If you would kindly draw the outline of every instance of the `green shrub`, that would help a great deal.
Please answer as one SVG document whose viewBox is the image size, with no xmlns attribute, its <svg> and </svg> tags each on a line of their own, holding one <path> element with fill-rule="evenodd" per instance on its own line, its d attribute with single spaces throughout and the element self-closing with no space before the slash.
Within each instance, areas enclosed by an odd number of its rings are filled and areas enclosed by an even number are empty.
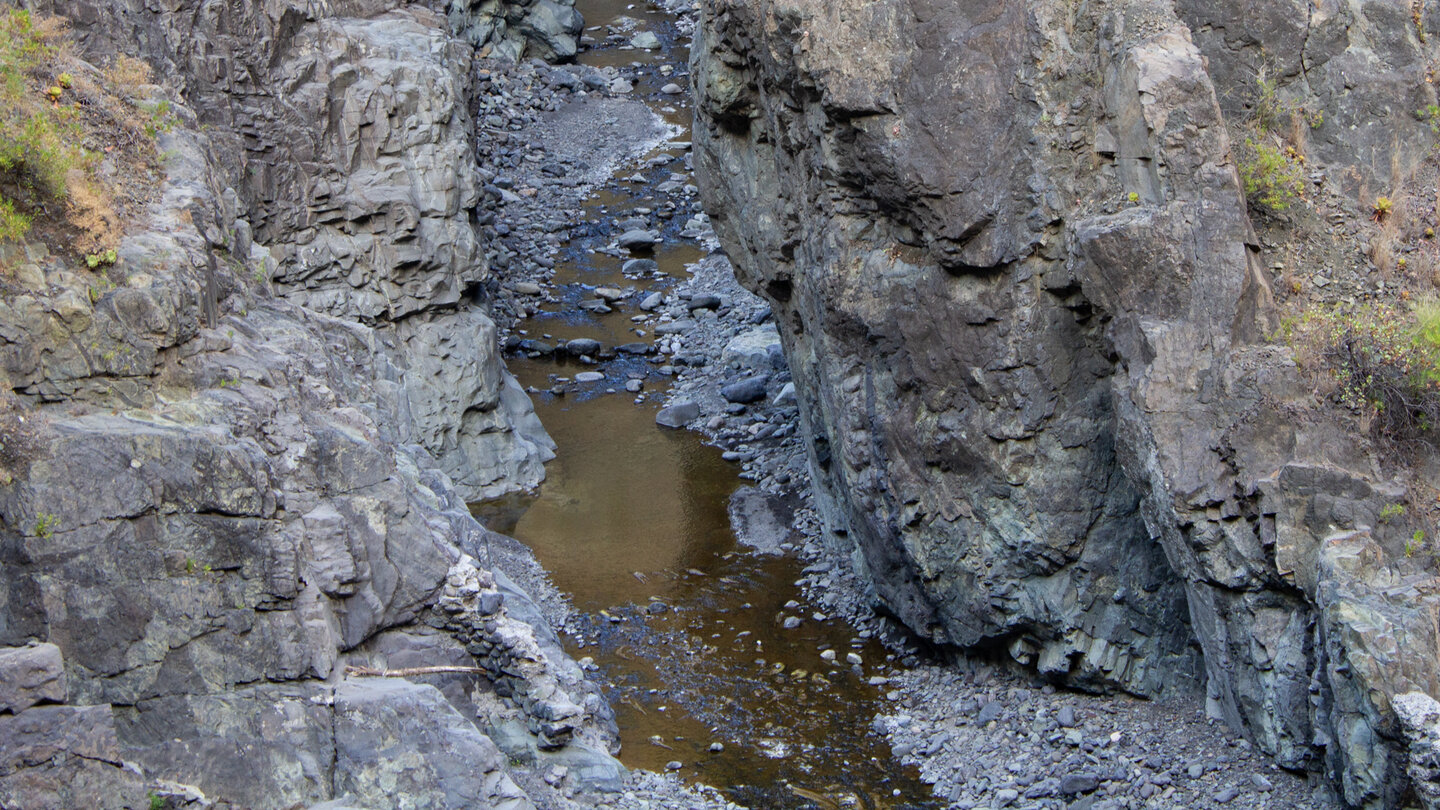
<svg viewBox="0 0 1440 810">
<path fill-rule="evenodd" d="M 168 101 L 162 100 L 157 102 L 142 104 L 140 109 L 149 119 L 143 124 L 146 135 L 153 139 L 162 133 L 167 133 L 173 130 L 178 121 Z"/>
<path fill-rule="evenodd" d="M 1304 188 L 1303 170 L 1298 161 L 1280 148 L 1247 138 L 1240 162 L 1239 170 L 1247 200 L 1272 212 L 1281 212 L 1289 208 L 1292 203 L 1302 195 Z"/>
<path fill-rule="evenodd" d="M 1316 308 L 1283 325 L 1286 335 L 1303 365 L 1308 357 L 1317 361 L 1337 383 L 1335 395 L 1341 404 L 1365 413 L 1376 436 L 1402 446 L 1415 441 L 1434 441 L 1440 420 L 1440 303 L 1431 300 L 1409 309 L 1379 304 L 1348 308 Z"/>
<path fill-rule="evenodd" d="M 0 197 L 0 242 L 7 241 L 17 241 L 27 233 L 32 223 L 31 218 L 16 211 L 12 202 Z"/>
</svg>

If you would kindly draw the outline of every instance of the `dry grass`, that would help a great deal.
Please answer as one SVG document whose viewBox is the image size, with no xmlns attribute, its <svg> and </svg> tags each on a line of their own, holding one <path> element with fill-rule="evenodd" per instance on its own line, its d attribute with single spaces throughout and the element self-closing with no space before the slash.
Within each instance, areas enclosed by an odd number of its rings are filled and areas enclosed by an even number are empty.
<svg viewBox="0 0 1440 810">
<path fill-rule="evenodd" d="M 75 56 L 63 18 L 34 16 L 14 9 L 0 12 L 0 82 L 0 202 L 9 202 L 12 226 L 23 219 L 22 227 L 0 228 L 0 237 L 42 242 L 58 254 L 71 254 L 83 265 L 95 266 L 86 259 L 116 249 L 128 222 L 140 216 L 158 190 L 157 115 L 136 102 L 136 96 L 149 85 L 150 71 L 145 63 L 126 57 L 117 58 L 104 73 Z"/>
<path fill-rule="evenodd" d="M 1394 278 L 1393 272 L 1396 267 L 1396 247 L 1399 229 L 1395 217 L 1387 217 L 1371 238 L 1368 258 L 1380 273 L 1382 278 L 1389 282 Z"/>
<path fill-rule="evenodd" d="M 76 240 L 72 246 L 79 254 L 97 254 L 113 248 L 119 243 L 122 232 L 120 219 L 115 209 L 113 199 L 102 185 L 91 181 L 78 171 L 73 171 L 68 183 L 67 216 L 70 223 L 77 229 Z"/>
<path fill-rule="evenodd" d="M 152 72 L 150 66 L 141 60 L 124 55 L 119 55 L 113 59 L 103 74 L 105 82 L 117 92 L 124 94 L 133 99 L 139 96 L 141 88 L 151 83 Z"/>
</svg>

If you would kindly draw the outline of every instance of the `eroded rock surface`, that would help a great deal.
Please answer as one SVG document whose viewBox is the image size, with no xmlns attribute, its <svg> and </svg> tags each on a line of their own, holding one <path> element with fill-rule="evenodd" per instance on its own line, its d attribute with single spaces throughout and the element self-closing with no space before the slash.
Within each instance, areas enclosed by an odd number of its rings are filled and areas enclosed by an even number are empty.
<svg viewBox="0 0 1440 810">
<path fill-rule="evenodd" d="M 23 807 L 149 807 L 146 786 L 175 784 L 162 795 L 246 807 L 294 807 L 332 801 L 355 807 L 531 807 L 517 771 L 539 766 L 529 751 L 558 752 L 619 773 L 613 716 L 523 590 L 474 562 L 487 534 L 467 510 L 470 499 L 536 485 L 552 444 L 502 364 L 481 288 L 489 273 L 473 212 L 478 203 L 468 43 L 451 36 L 443 16 L 400 2 L 237 4 L 63 3 L 87 57 L 102 62 L 121 51 L 147 59 L 172 89 L 173 128 L 157 134 L 166 169 L 150 211 L 121 241 L 115 266 L 93 271 L 38 244 L 4 248 L 0 316 L 0 383 L 19 400 L 37 449 L 0 487 L 0 702 L 0 805 Z M 437 666 L 454 670 L 428 686 L 377 676 Z M 488 735 L 503 732 L 511 748 L 502 754 Z"/>
<path fill-rule="evenodd" d="M 553 445 L 498 358 L 489 314 L 473 305 L 490 274 L 475 217 L 480 187 L 473 140 L 476 123 L 469 112 L 471 46 L 449 34 L 444 18 L 420 4 L 389 1 L 268 6 L 189 3 L 162 13 L 137 3 L 65 3 L 52 8 L 78 22 L 82 40 L 98 61 L 120 52 L 145 58 L 183 88 L 201 126 L 207 128 L 206 147 L 220 174 L 214 209 L 191 211 L 201 237 L 245 266 L 234 278 L 243 283 L 270 282 L 282 297 L 307 309 L 377 327 L 373 338 L 396 371 L 403 427 L 433 455 L 469 501 L 533 486 L 543 478 L 543 462 L 553 457 Z M 191 319 L 154 317 L 157 328 L 185 330 Z M 269 255 L 252 263 L 248 254 L 258 242 Z M 161 304 L 170 309 L 194 305 L 191 299 Z"/>
<path fill-rule="evenodd" d="M 1406 792 L 1405 745 L 1388 700 L 1413 688 L 1436 695 L 1435 574 L 1404 551 L 1409 528 L 1382 520 L 1381 510 L 1404 497 L 1355 425 L 1316 406 L 1286 347 L 1265 343 L 1277 320 L 1233 154 L 1231 114 L 1256 91 L 1245 60 L 1282 52 L 1291 78 L 1311 54 L 1325 66 L 1285 92 L 1338 121 L 1384 115 L 1354 142 L 1342 126 L 1316 141 L 1337 189 L 1390 160 L 1414 160 L 1426 133 L 1411 111 L 1434 99 L 1414 67 L 1435 52 L 1407 11 L 1279 5 L 1259 17 L 1231 3 L 1130 2 L 1077 7 L 1034 0 L 999 3 L 722 0 L 709 5 L 692 52 L 698 103 L 697 170 L 715 228 L 745 282 L 773 302 L 810 443 L 810 461 L 827 524 L 873 584 L 878 602 L 925 638 L 970 649 L 1000 650 L 1046 677 L 1073 686 L 1157 696 L 1203 683 L 1213 712 L 1249 734 L 1285 767 L 1326 771 L 1352 806 L 1396 807 Z"/>
</svg>

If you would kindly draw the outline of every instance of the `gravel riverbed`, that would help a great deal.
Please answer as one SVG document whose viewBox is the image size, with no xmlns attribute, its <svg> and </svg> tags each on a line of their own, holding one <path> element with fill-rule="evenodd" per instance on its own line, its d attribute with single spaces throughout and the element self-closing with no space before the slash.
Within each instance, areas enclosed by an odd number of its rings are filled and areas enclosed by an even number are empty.
<svg viewBox="0 0 1440 810">
<path fill-rule="evenodd" d="M 847 553 L 826 538 L 809 497 L 807 466 L 793 390 L 767 304 L 739 285 L 698 204 L 683 133 L 634 97 L 644 87 L 684 88 L 686 66 L 662 61 L 625 68 L 481 64 L 480 75 L 493 91 L 479 112 L 489 136 L 482 139 L 495 282 L 491 291 L 507 350 L 533 358 L 561 354 L 596 368 L 557 379 L 551 393 L 577 392 L 590 385 L 644 402 L 660 378 L 672 378 L 660 422 L 701 431 L 751 483 L 732 500 L 732 515 L 742 544 L 795 556 L 806 566 L 799 584 L 818 611 L 795 622 L 841 617 L 863 638 L 878 637 L 888 644 L 890 661 L 870 680 L 887 694 L 869 729 L 889 739 L 898 760 L 915 765 L 943 801 L 955 808 L 1336 808 L 1317 780 L 1279 770 L 1225 726 L 1206 717 L 1200 696 L 1159 702 L 1058 691 L 996 661 L 967 660 L 920 649 L 872 608 L 874 596 L 852 572 Z M 565 300 L 593 311 L 629 311 L 632 342 L 616 345 L 549 339 L 529 328 L 526 320 Z M 574 238 L 605 236 L 599 251 L 619 265 L 623 284 L 580 291 L 554 284 L 556 264 Z M 687 789 L 674 777 L 635 772 L 627 793 L 586 806 L 724 807 L 717 793 Z M 697 244 L 703 257 L 677 279 L 649 258 L 649 249 L 669 239 Z M 645 203 L 608 211 L 599 221 L 585 217 L 587 198 L 607 186 L 648 194 Z M 529 571 L 525 581 L 557 622 L 569 609 L 541 573 Z M 750 517 L 779 500 L 787 503 L 788 527 Z M 621 375 L 606 374 L 607 362 L 643 358 L 649 368 Z"/>
</svg>

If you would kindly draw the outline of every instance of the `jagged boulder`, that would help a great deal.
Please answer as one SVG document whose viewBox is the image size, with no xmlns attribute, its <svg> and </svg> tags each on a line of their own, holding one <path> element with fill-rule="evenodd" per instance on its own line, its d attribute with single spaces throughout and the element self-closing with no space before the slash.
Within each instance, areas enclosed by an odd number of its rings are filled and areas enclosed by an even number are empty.
<svg viewBox="0 0 1440 810">
<path fill-rule="evenodd" d="M 496 0 L 450 0 L 447 13 L 454 34 L 473 44 L 481 53 L 515 61 L 531 56 L 551 61 L 571 59 L 576 55 L 580 36 L 584 26 L 583 18 L 575 8 L 574 0 L 521 0 L 517 2 L 500 2 Z"/>
</svg>

